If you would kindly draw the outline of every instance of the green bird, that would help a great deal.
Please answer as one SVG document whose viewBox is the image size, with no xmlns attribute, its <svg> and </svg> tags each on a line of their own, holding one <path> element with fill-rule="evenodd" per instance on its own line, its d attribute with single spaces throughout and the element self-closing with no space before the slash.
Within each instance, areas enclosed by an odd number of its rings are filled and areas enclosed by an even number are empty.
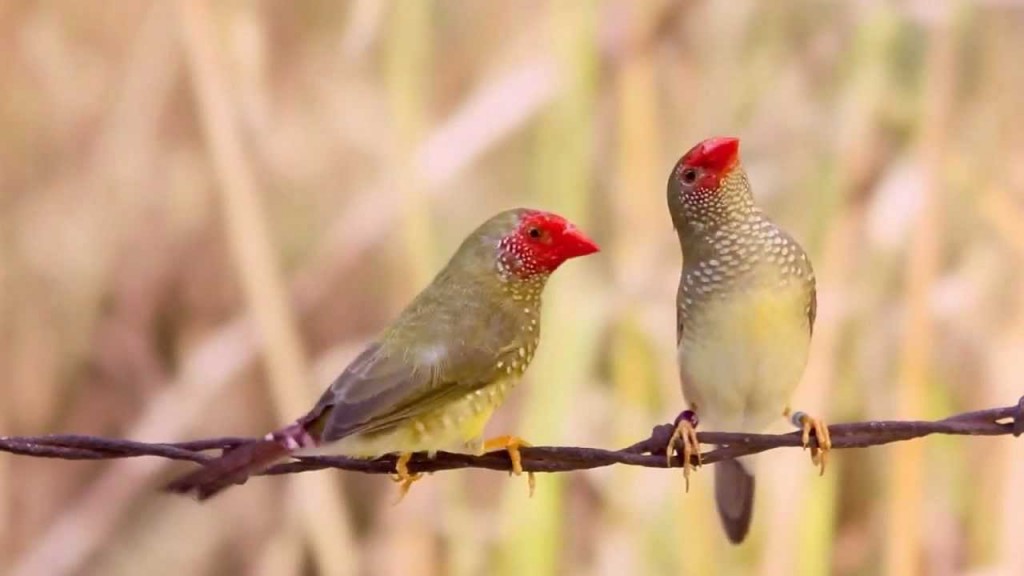
<svg viewBox="0 0 1024 576">
<path fill-rule="evenodd" d="M 683 443 L 684 472 L 688 477 L 692 454 L 700 455 L 695 429 L 697 418 L 719 430 L 739 432 L 763 432 L 779 415 L 790 416 L 788 402 L 805 369 L 816 313 L 816 292 L 814 272 L 807 254 L 792 237 L 766 217 L 754 202 L 748 177 L 739 162 L 739 139 L 719 137 L 706 140 L 689 150 L 675 165 L 667 184 L 668 205 L 684 257 L 677 297 L 677 351 L 682 389 L 691 409 L 682 414 L 669 449 L 670 456 L 677 438 Z M 750 461 L 727 460 L 715 467 L 715 493 L 717 508 L 728 538 L 734 543 L 741 543 L 749 530 L 753 506 L 754 478 Z M 825 423 L 796 412 L 793 422 L 803 428 L 803 445 L 808 446 L 811 429 L 816 433 L 820 448 L 812 448 L 812 459 L 824 469 L 824 452 L 831 446 Z"/>
<path fill-rule="evenodd" d="M 407 465 L 413 452 L 456 451 L 478 453 L 499 448 L 508 450 L 516 474 L 523 472 L 518 448 L 528 444 L 513 435 L 482 441 L 484 426 L 531 363 L 540 339 L 541 296 L 548 278 L 565 260 L 598 252 L 598 246 L 566 219 L 552 213 L 529 209 L 514 209 L 494 215 L 466 238 L 444 268 L 381 335 L 364 349 L 328 388 L 311 411 L 292 424 L 235 449 L 170 483 L 165 489 L 178 493 L 192 493 L 203 500 L 292 455 L 340 455 L 370 459 L 398 452 L 396 471 L 403 495 L 419 476 L 410 474 Z"/>
</svg>

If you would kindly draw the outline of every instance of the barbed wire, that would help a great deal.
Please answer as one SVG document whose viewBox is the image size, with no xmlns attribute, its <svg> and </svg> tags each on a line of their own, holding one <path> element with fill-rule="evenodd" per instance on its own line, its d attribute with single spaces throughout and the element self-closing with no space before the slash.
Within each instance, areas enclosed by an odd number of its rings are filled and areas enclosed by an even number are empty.
<svg viewBox="0 0 1024 576">
<path fill-rule="evenodd" d="M 148 456 L 202 463 L 214 457 L 210 452 L 231 448 L 258 439 L 241 437 L 214 438 L 174 443 L 151 443 L 83 435 L 49 435 L 32 437 L 0 436 L 0 451 L 24 456 L 70 460 L 105 460 Z M 863 448 L 919 438 L 934 434 L 979 436 L 1024 435 L 1024 396 L 1016 405 L 964 413 L 935 421 L 871 421 L 830 425 L 832 449 Z M 678 455 L 669 460 L 664 455 L 674 427 L 671 423 L 654 426 L 648 438 L 620 450 L 579 447 L 534 446 L 520 448 L 523 471 L 553 473 L 622 465 L 656 468 L 682 467 L 682 463 Z M 705 464 L 779 448 L 801 446 L 801 432 L 778 434 L 756 434 L 721 432 L 697 432 L 701 444 L 721 446 L 701 454 L 701 461 Z M 336 456 L 299 457 L 292 461 L 276 465 L 261 473 L 265 475 L 290 474 L 331 468 L 370 474 L 393 474 L 396 456 L 390 455 L 371 460 Z M 499 450 L 480 455 L 439 452 L 432 458 L 417 453 L 409 463 L 410 473 L 472 468 L 510 471 L 512 466 L 506 451 Z M 817 446 L 817 440 L 811 437 L 811 447 Z"/>
</svg>

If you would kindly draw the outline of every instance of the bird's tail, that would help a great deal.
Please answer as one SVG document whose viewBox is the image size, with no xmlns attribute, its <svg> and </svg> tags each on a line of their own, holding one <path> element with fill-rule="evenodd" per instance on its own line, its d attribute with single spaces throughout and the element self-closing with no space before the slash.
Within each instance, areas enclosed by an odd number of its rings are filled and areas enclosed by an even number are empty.
<svg viewBox="0 0 1024 576">
<path fill-rule="evenodd" d="M 202 468 L 175 479 L 164 487 L 165 491 L 181 494 L 194 493 L 198 500 L 205 500 L 236 484 L 243 484 L 250 476 L 266 469 L 286 458 L 296 450 L 315 445 L 315 441 L 300 423 L 296 423 L 268 435 L 263 439 L 240 445 L 227 451 L 220 457 L 205 463 Z"/>
<path fill-rule="evenodd" d="M 755 486 L 755 478 L 745 465 L 737 460 L 725 460 L 715 464 L 714 468 L 715 488 L 715 497 L 719 516 L 728 538 L 733 544 L 739 544 L 745 539 L 750 527 L 753 509 Z"/>
</svg>

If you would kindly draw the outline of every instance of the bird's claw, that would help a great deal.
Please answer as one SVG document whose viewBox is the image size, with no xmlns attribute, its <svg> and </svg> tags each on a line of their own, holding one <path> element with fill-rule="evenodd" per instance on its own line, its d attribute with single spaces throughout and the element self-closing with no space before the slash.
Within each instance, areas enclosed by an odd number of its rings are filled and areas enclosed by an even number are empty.
<svg viewBox="0 0 1024 576">
<path fill-rule="evenodd" d="M 702 466 L 702 456 L 700 450 L 700 444 L 696 432 L 696 427 L 699 422 L 696 413 L 692 410 L 684 410 L 676 419 L 675 428 L 666 448 L 667 465 L 671 466 L 673 453 L 675 449 L 677 440 L 683 445 L 681 449 L 682 455 L 683 469 L 686 491 L 689 491 L 689 479 L 690 473 L 695 467 L 692 462 L 693 456 L 696 455 L 697 467 Z"/>
<path fill-rule="evenodd" d="M 423 477 L 422 473 L 411 474 L 408 468 L 408 464 L 413 454 L 406 452 L 399 455 L 395 465 L 396 473 L 390 477 L 393 481 L 399 484 L 399 493 L 398 497 L 394 502 L 395 505 L 399 504 L 407 494 L 413 483 L 419 480 Z"/>
<path fill-rule="evenodd" d="M 810 448 L 812 463 L 819 468 L 819 475 L 824 475 L 827 463 L 827 456 L 832 447 L 831 439 L 828 427 L 823 419 L 814 418 L 803 412 L 797 411 L 792 414 L 791 422 L 802 430 L 801 442 L 804 449 Z M 810 438 L 812 430 L 817 440 L 817 446 L 810 446 Z"/>
<path fill-rule="evenodd" d="M 524 447 L 529 447 L 532 445 L 518 436 L 503 435 L 486 440 L 483 444 L 484 451 L 491 451 L 500 449 L 504 449 L 508 453 L 512 466 L 511 474 L 518 476 L 524 472 L 522 465 L 522 457 L 519 448 Z M 536 486 L 535 473 L 531 471 L 527 472 L 528 480 L 529 495 L 532 499 Z"/>
</svg>

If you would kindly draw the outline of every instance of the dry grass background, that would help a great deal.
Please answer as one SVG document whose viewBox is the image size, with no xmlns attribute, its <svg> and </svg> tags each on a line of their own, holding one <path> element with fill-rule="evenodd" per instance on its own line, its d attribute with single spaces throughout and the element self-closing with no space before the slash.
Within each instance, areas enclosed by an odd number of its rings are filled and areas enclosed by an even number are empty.
<svg viewBox="0 0 1024 576">
<path fill-rule="evenodd" d="M 819 322 L 809 368 L 794 405 L 840 420 L 930 417 L 1013 402 L 1023 390 L 1018 356 L 1024 348 L 1024 65 L 1024 3 L 1015 1 L 558 2 L 552 1 L 66 2 L 0 1 L 0 434 L 78 432 L 155 440 L 260 433 L 299 414 L 347 361 L 427 281 L 465 233 L 498 209 L 527 204 L 565 213 L 604 245 L 603 255 L 566 265 L 549 287 L 544 344 L 526 382 L 489 428 L 547 444 L 620 446 L 673 417 L 682 405 L 673 364 L 673 300 L 680 259 L 664 204 L 664 179 L 678 155 L 698 140 L 714 134 L 738 134 L 757 197 L 810 250 L 819 271 Z M 776 451 L 762 476 L 750 545 L 729 548 L 714 518 L 709 470 L 686 496 L 680 474 L 622 468 L 540 478 L 537 497 L 527 500 L 525 482 L 482 471 L 444 472 L 418 484 L 404 504 L 393 508 L 394 487 L 382 478 L 329 473 L 256 480 L 204 506 L 153 490 L 182 466 L 151 460 L 80 464 L 0 456 L 0 572 L 20 576 L 48 574 L 701 574 L 1023 574 L 1024 464 L 1020 443 L 1007 439 L 936 438 L 891 447 L 839 453 L 821 480 L 799 451 Z"/>
</svg>

